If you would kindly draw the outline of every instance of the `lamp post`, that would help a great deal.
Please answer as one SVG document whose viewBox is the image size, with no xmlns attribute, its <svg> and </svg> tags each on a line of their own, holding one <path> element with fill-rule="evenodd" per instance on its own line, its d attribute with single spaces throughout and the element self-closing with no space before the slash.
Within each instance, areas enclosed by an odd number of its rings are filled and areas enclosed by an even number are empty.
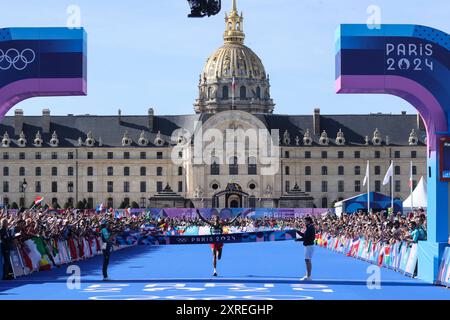
<svg viewBox="0 0 450 320">
<path fill-rule="evenodd" d="M 22 183 L 23 198 L 24 206 L 25 208 L 26 204 L 25 193 L 27 187 L 27 183 L 25 179 L 24 179 Z"/>
</svg>

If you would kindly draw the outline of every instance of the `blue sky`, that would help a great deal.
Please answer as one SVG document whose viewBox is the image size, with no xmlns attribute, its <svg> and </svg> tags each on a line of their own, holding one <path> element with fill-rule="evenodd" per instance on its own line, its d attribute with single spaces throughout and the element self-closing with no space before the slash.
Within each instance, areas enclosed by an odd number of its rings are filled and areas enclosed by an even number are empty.
<svg viewBox="0 0 450 320">
<path fill-rule="evenodd" d="M 66 26 L 68 5 L 80 6 L 82 25 L 88 32 L 88 97 L 36 98 L 24 101 L 16 106 L 24 109 L 26 115 L 40 115 L 44 107 L 49 107 L 53 115 L 78 114 L 116 114 L 119 107 L 123 114 L 146 114 L 148 107 L 154 107 L 156 114 L 193 114 L 193 103 L 197 95 L 198 78 L 208 57 L 223 43 L 224 11 L 230 11 L 231 0 L 223 0 L 222 12 L 212 18 L 190 19 L 186 17 L 189 10 L 187 0 L 131 0 L 127 1 L 109 0 L 26 0 L 12 1 L 0 0 L 0 15 L 1 27 Z M 337 95 L 334 91 L 334 34 L 339 23 L 366 23 L 368 16 L 366 11 L 369 5 L 378 5 L 381 10 L 381 23 L 399 23 L 424 24 L 450 33 L 450 0 L 340 0 L 238 0 L 238 9 L 244 12 L 245 44 L 251 48 L 260 56 L 271 79 L 271 94 L 276 104 L 275 112 L 281 114 L 311 114 L 314 107 L 320 107 L 323 114 L 358 113 L 382 112 L 387 113 L 399 113 L 403 110 L 414 114 L 416 110 L 400 98 L 384 95 Z"/>
</svg>

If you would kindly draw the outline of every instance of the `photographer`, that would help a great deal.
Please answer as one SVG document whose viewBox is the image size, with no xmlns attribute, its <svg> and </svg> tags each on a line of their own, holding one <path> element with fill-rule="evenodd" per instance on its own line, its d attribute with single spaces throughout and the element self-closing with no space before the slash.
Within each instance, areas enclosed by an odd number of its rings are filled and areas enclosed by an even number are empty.
<svg viewBox="0 0 450 320">
<path fill-rule="evenodd" d="M 1 241 L 1 248 L 3 263 L 3 280 L 10 280 L 14 279 L 14 275 L 10 259 L 10 252 L 12 247 L 13 237 L 12 230 L 8 226 L 8 221 L 5 217 L 1 221 L 0 237 Z"/>
</svg>

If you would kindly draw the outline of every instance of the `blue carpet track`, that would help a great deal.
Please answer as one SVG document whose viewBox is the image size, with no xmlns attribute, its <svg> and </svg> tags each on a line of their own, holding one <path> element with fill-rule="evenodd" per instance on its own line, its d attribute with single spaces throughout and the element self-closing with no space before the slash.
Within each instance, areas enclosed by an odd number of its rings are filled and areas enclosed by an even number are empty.
<svg viewBox="0 0 450 320">
<path fill-rule="evenodd" d="M 67 265 L 51 271 L 37 273 L 11 281 L 0 281 L 0 299 L 47 300 L 134 300 L 138 299 L 151 300 L 196 300 L 200 299 L 211 300 L 269 300 L 273 299 L 292 300 L 362 300 L 410 300 L 423 299 L 450 300 L 450 289 L 431 285 L 384 268 L 379 269 L 368 263 L 320 248 L 316 247 L 313 262 L 313 281 L 305 283 L 298 280 L 305 274 L 302 244 L 292 241 L 258 243 L 225 244 L 222 260 L 218 264 L 218 277 L 212 277 L 212 255 L 209 245 L 136 246 L 112 253 L 109 274 L 113 281 L 106 282 L 102 281 L 101 270 L 102 256 L 75 263 L 80 267 L 81 277 L 80 288 L 68 288 L 67 283 Z M 379 272 L 380 286 L 368 287 L 367 282 L 374 272 Z"/>
</svg>

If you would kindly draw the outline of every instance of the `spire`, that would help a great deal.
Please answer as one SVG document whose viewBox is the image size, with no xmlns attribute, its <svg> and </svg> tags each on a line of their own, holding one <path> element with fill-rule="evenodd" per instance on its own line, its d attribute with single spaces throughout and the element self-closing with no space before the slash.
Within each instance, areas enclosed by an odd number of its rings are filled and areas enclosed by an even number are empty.
<svg viewBox="0 0 450 320">
<path fill-rule="evenodd" d="M 225 14 L 226 29 L 224 35 L 225 43 L 232 43 L 243 44 L 244 42 L 245 35 L 243 31 L 243 14 L 239 15 L 237 9 L 236 0 L 232 0 L 232 9 L 229 15 Z"/>
</svg>

